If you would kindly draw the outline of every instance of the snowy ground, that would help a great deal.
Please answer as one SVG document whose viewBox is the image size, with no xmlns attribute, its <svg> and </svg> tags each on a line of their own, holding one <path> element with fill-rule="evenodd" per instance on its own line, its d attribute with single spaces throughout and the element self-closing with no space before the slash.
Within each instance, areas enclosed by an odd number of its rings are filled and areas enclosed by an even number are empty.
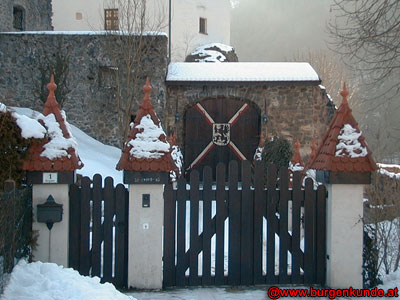
<svg viewBox="0 0 400 300">
<path fill-rule="evenodd" d="M 100 284 L 100 279 L 96 277 L 93 278 L 81 276 L 78 272 L 72 269 L 67 269 L 52 263 L 45 263 L 37 262 L 28 264 L 24 261 L 21 261 L 13 270 L 10 281 L 5 290 L 1 298 L 3 300 L 97 300 L 136 300 L 131 296 L 125 295 L 116 290 L 114 286 L 108 283 Z"/>
<path fill-rule="evenodd" d="M 97 277 L 92 278 L 79 275 L 76 271 L 58 266 L 52 263 L 45 263 L 37 262 L 28 264 L 22 260 L 13 270 L 10 281 L 1 297 L 2 300 L 102 300 L 162 300 L 166 299 L 197 300 L 215 299 L 222 300 L 255 300 L 268 299 L 267 294 L 267 287 L 242 288 L 202 288 L 180 289 L 151 292 L 130 292 L 123 294 L 115 289 L 113 285 L 108 283 L 100 284 Z M 378 287 L 385 290 L 399 286 L 400 282 L 400 271 L 399 271 L 383 278 L 385 284 Z M 288 299 L 297 299 L 295 298 L 285 298 Z"/>
</svg>

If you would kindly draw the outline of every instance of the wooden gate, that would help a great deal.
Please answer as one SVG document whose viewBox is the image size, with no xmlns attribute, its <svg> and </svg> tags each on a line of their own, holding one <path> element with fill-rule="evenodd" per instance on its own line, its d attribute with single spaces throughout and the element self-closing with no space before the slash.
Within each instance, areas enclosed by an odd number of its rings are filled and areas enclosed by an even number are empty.
<svg viewBox="0 0 400 300">
<path fill-rule="evenodd" d="M 226 172 L 224 164 L 218 164 L 216 172 L 216 182 L 212 182 L 212 169 L 205 166 L 203 175 L 204 181 L 199 182 L 199 173 L 195 171 L 191 172 L 189 186 L 184 178 L 180 178 L 176 189 L 170 184 L 165 187 L 164 244 L 164 287 L 174 286 L 245 285 L 268 284 L 325 284 L 325 258 L 326 254 L 325 237 L 326 222 L 325 218 L 326 192 L 324 185 L 314 190 L 312 179 L 307 179 L 303 188 L 300 174 L 296 172 L 293 177 L 293 188 L 288 187 L 288 168 L 281 168 L 278 181 L 275 165 L 268 168 L 266 186 L 264 179 L 265 173 L 262 164 L 257 164 L 253 175 L 250 162 L 246 161 L 242 163 L 242 182 L 238 181 L 238 165 L 236 161 L 230 163 L 228 181 L 225 177 Z"/>
<path fill-rule="evenodd" d="M 216 165 L 220 162 L 227 164 L 232 160 L 240 161 L 247 160 L 253 160 L 254 154 L 259 142 L 260 114 L 257 108 L 253 105 L 243 101 L 222 98 L 208 99 L 200 102 L 185 111 L 185 170 L 189 171 L 196 169 L 201 172 L 204 166 L 211 166 L 215 172 Z"/>
<path fill-rule="evenodd" d="M 102 177 L 97 174 L 93 177 L 93 183 L 87 176 L 82 179 L 81 185 L 70 185 L 70 222 L 69 245 L 69 266 L 80 272 L 80 274 L 100 277 L 102 282 L 110 282 L 119 288 L 126 287 L 127 281 L 127 269 L 128 259 L 127 255 L 128 235 L 128 202 L 129 194 L 124 185 L 120 184 L 115 187 L 113 185 L 113 180 L 110 176 L 105 179 L 104 188 L 102 185 Z"/>
</svg>

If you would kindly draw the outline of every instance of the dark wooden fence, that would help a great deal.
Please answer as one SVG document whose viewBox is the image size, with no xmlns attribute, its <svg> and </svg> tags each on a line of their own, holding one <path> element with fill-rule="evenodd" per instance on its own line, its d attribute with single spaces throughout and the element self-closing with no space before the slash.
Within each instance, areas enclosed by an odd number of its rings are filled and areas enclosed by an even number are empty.
<svg viewBox="0 0 400 300">
<path fill-rule="evenodd" d="M 112 177 L 107 177 L 104 182 L 104 188 L 102 185 L 102 177 L 97 174 L 93 177 L 93 183 L 87 176 L 82 179 L 81 186 L 75 185 L 70 185 L 70 222 L 69 255 L 69 266 L 79 271 L 80 274 L 85 275 L 97 276 L 101 278 L 102 282 L 110 282 L 119 288 L 125 287 L 127 283 L 127 271 L 128 259 L 127 254 L 128 232 L 128 201 L 129 195 L 127 190 L 124 185 L 120 184 L 114 187 Z"/>
<path fill-rule="evenodd" d="M 166 185 L 164 196 L 165 203 L 164 228 L 164 286 L 256 285 L 261 284 L 325 284 L 325 263 L 326 191 L 324 185 L 315 190 L 311 179 L 307 179 L 303 189 L 301 173 L 296 172 L 293 176 L 293 188 L 289 188 L 288 168 L 282 168 L 277 176 L 276 167 L 272 165 L 268 168 L 265 182 L 265 172 L 262 164 L 257 164 L 253 173 L 249 161 L 243 161 L 241 169 L 242 181 L 238 182 L 238 162 L 231 162 L 229 166 L 229 178 L 225 179 L 226 173 L 224 164 L 218 164 L 216 171 L 216 182 L 212 182 L 212 170 L 208 166 L 203 169 L 203 182 L 199 182 L 199 172 L 191 171 L 189 184 L 184 178 L 179 178 L 176 189 L 172 184 Z M 191 222 L 186 224 L 189 217 Z"/>
</svg>

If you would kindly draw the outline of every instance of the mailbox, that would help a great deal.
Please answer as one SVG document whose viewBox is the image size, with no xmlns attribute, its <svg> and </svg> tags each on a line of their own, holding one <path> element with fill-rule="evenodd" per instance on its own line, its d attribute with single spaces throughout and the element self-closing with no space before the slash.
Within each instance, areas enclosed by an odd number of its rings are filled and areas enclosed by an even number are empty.
<svg viewBox="0 0 400 300">
<path fill-rule="evenodd" d="M 56 203 L 52 195 L 51 196 L 50 194 L 45 203 L 37 205 L 37 221 L 41 223 L 46 223 L 49 230 L 51 230 L 52 227 L 55 222 L 62 222 L 63 206 L 64 205 Z"/>
</svg>

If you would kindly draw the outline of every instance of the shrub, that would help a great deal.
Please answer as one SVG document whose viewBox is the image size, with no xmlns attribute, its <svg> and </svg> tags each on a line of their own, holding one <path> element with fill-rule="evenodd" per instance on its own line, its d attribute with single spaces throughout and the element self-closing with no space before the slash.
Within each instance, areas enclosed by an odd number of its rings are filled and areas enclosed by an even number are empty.
<svg viewBox="0 0 400 300">
<path fill-rule="evenodd" d="M 269 140 L 265 142 L 264 149 L 262 154 L 265 165 L 270 164 L 275 164 L 278 171 L 280 167 L 288 167 L 289 162 L 293 155 L 293 151 L 291 146 L 289 142 L 286 138 L 282 137 L 274 137 Z"/>
<path fill-rule="evenodd" d="M 9 111 L 4 113 L 0 113 L 0 153 L 1 157 L 0 164 L 0 191 L 3 187 L 3 182 L 8 179 L 12 179 L 19 185 L 24 176 L 25 172 L 22 169 L 22 165 L 28 154 L 28 148 L 33 142 L 32 138 L 29 140 L 22 138 L 20 129 Z"/>
</svg>

